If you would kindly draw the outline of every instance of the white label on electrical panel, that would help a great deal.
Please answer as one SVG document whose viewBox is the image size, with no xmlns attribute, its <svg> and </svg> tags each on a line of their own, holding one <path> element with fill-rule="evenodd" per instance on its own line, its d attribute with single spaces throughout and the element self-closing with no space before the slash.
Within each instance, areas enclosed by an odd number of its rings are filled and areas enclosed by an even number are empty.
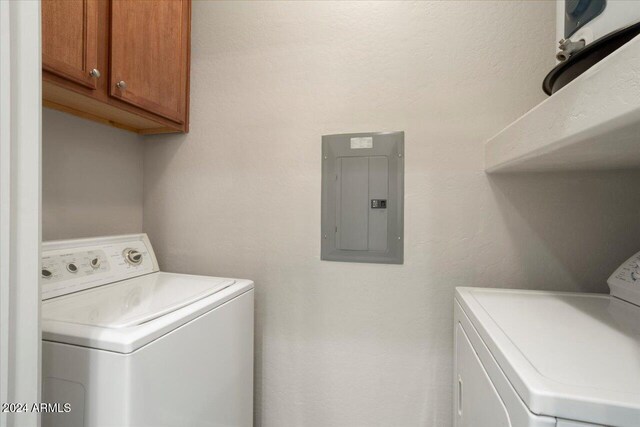
<svg viewBox="0 0 640 427">
<path fill-rule="evenodd" d="M 355 137 L 350 139 L 350 148 L 353 149 L 358 149 L 373 148 L 373 138 L 371 137 Z"/>
</svg>

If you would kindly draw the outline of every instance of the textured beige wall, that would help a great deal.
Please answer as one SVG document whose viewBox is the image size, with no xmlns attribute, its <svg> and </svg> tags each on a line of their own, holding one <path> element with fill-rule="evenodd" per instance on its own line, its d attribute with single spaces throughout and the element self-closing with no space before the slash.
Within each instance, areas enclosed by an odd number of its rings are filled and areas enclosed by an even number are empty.
<svg viewBox="0 0 640 427">
<path fill-rule="evenodd" d="M 43 240 L 84 237 L 138 232 L 142 231 L 143 148 L 142 139 L 134 134 L 44 108 L 43 113 L 43 185 L 42 190 Z"/>
</svg>

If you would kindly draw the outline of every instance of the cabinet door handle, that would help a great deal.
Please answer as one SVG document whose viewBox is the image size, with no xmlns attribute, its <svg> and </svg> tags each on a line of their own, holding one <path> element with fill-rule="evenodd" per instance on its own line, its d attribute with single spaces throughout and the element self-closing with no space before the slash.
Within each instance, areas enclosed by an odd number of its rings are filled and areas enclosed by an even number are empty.
<svg viewBox="0 0 640 427">
<path fill-rule="evenodd" d="M 127 83 L 124 81 L 120 81 L 115 85 L 121 90 L 125 90 L 127 87 Z"/>
<path fill-rule="evenodd" d="M 101 74 L 98 69 L 95 69 L 95 68 L 91 70 L 89 74 L 91 74 L 89 75 L 94 78 L 98 78 L 102 75 Z"/>
</svg>

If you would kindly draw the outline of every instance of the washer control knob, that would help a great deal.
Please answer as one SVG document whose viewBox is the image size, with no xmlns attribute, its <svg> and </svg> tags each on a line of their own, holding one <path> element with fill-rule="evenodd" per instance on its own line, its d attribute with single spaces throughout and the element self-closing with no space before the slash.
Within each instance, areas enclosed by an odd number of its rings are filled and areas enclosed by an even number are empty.
<svg viewBox="0 0 640 427">
<path fill-rule="evenodd" d="M 92 268 L 93 269 L 97 269 L 100 267 L 101 263 L 101 261 L 99 257 L 96 257 L 92 259 L 91 258 L 90 263 L 89 263 Z"/>
<path fill-rule="evenodd" d="M 41 277 L 47 279 L 51 279 L 49 278 L 53 277 L 53 273 L 48 269 L 46 268 L 42 268 L 41 273 Z"/>
<path fill-rule="evenodd" d="M 132 265 L 136 266 L 141 264 L 142 262 L 143 257 L 142 253 L 135 249 L 127 248 L 129 249 L 125 249 L 124 254 L 125 260 L 131 265 Z"/>
<path fill-rule="evenodd" d="M 69 272 L 74 273 L 74 274 L 78 272 L 78 268 L 76 264 L 72 262 L 73 263 L 68 263 L 66 267 Z"/>
</svg>

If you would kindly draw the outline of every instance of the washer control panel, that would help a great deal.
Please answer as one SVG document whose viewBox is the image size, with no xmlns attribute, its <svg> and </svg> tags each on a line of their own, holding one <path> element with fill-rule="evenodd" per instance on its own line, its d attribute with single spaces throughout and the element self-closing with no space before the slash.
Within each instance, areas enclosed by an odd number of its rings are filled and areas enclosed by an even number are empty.
<svg viewBox="0 0 640 427">
<path fill-rule="evenodd" d="M 42 251 L 41 276 L 42 298 L 46 299 L 150 273 L 158 270 L 156 258 L 146 234 L 131 235 L 60 241 L 44 242 Z"/>
<path fill-rule="evenodd" d="M 73 252 L 69 252 L 57 254 L 51 254 L 43 256 L 42 261 L 41 277 L 48 282 L 53 282 L 70 278 L 76 278 L 91 275 L 109 270 L 109 264 L 103 250 L 88 250 L 90 251 Z"/>
<path fill-rule="evenodd" d="M 640 251 L 624 262 L 609 278 L 607 282 L 610 288 L 611 294 L 619 298 L 640 306 Z"/>
</svg>

